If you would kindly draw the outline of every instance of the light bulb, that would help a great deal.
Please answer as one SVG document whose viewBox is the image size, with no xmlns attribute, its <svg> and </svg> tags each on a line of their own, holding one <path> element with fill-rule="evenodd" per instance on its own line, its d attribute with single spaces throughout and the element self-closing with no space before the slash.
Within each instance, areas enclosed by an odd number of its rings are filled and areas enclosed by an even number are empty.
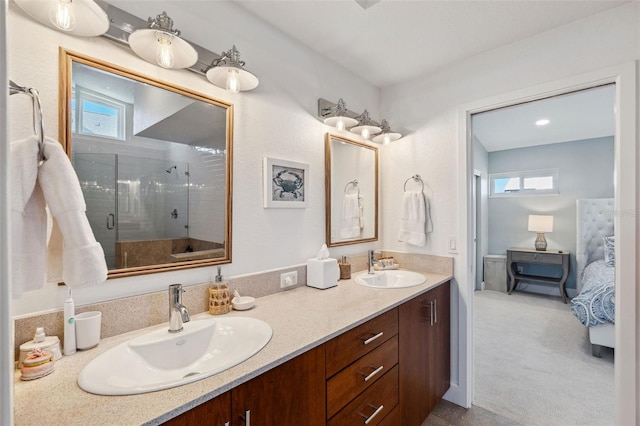
<svg viewBox="0 0 640 426">
<path fill-rule="evenodd" d="M 369 139 L 370 135 L 370 133 L 369 129 L 365 127 L 361 132 L 361 136 L 365 139 Z"/>
<path fill-rule="evenodd" d="M 55 26 L 60 29 L 64 31 L 72 31 L 75 26 L 75 16 L 72 5 L 71 0 L 58 0 L 54 6 L 50 10 L 50 22 Z"/>
<path fill-rule="evenodd" d="M 226 83 L 226 89 L 233 93 L 238 93 L 240 89 L 239 74 L 237 69 L 233 68 L 229 68 L 228 71 Z"/>
<path fill-rule="evenodd" d="M 383 142 L 384 145 L 388 145 L 390 142 L 391 141 L 389 136 L 387 133 L 384 137 Z"/>
<path fill-rule="evenodd" d="M 174 55 L 172 45 L 172 36 L 167 33 L 158 31 L 156 34 L 157 39 L 156 54 L 156 61 L 159 66 L 166 68 L 173 68 L 174 64 Z"/>
<path fill-rule="evenodd" d="M 345 129 L 345 124 L 343 119 L 341 118 L 340 117 L 336 123 L 336 128 L 341 131 Z"/>
</svg>

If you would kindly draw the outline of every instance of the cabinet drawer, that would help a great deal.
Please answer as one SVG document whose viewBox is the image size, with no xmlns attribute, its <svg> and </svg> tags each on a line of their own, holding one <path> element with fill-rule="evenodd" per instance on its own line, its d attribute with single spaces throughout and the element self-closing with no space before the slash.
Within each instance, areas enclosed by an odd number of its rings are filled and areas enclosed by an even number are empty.
<svg viewBox="0 0 640 426">
<path fill-rule="evenodd" d="M 537 263 L 537 262 L 545 264 L 562 264 L 562 255 L 558 254 L 540 253 L 532 253 L 516 252 L 512 252 L 511 256 L 512 260 L 518 262 Z"/>
<path fill-rule="evenodd" d="M 343 407 L 364 390 L 371 386 L 393 367 L 398 363 L 398 336 L 396 335 L 380 346 L 356 361 L 344 369 L 327 381 L 327 417 L 330 418 L 335 414 Z"/>
<path fill-rule="evenodd" d="M 363 425 L 368 418 L 368 426 L 376 425 L 380 424 L 391 411 L 395 408 L 398 403 L 398 368 L 396 365 L 392 370 L 387 373 L 340 411 L 332 418 L 327 423 L 328 426 L 350 426 L 358 424 Z"/>
<path fill-rule="evenodd" d="M 326 343 L 326 371 L 327 377 L 330 377 L 357 359 L 379 346 L 390 338 L 398 333 L 398 310 L 396 308 L 378 316 L 359 326 L 340 335 Z"/>
<path fill-rule="evenodd" d="M 397 426 L 401 425 L 401 419 L 399 406 L 398 404 L 379 424 L 379 426 Z"/>
</svg>

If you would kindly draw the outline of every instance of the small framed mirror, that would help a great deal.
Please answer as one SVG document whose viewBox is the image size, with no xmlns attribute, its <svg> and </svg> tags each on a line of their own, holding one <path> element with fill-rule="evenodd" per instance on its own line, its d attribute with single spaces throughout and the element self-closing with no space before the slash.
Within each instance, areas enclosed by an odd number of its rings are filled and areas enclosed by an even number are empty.
<svg viewBox="0 0 640 426">
<path fill-rule="evenodd" d="M 327 133 L 325 139 L 326 195 L 326 240 L 327 246 L 337 246 L 374 241 L 378 240 L 378 151 L 376 147 Z"/>
<path fill-rule="evenodd" d="M 189 90 L 98 60 L 61 49 L 60 108 L 60 140 L 71 160 L 79 179 L 87 207 L 87 216 L 95 236 L 104 249 L 110 278 L 213 265 L 231 262 L 232 139 L 233 119 L 232 105 Z"/>
</svg>

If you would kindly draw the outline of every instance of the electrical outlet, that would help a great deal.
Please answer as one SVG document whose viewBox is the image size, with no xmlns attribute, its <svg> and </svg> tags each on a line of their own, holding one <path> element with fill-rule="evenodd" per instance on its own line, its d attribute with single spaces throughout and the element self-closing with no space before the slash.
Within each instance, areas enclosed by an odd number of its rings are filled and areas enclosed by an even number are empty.
<svg viewBox="0 0 640 426">
<path fill-rule="evenodd" d="M 517 266 L 518 275 L 519 274 L 523 274 L 523 266 Z"/>
<path fill-rule="evenodd" d="M 297 285 L 298 281 L 298 272 L 296 271 L 292 271 L 290 272 L 282 273 L 280 279 L 280 284 L 281 288 L 284 288 Z"/>
</svg>

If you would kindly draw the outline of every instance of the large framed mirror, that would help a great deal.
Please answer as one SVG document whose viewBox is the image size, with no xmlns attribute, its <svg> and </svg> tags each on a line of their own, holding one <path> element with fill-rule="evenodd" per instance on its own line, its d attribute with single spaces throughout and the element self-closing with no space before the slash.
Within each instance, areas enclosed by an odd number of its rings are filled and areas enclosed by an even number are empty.
<svg viewBox="0 0 640 426">
<path fill-rule="evenodd" d="M 231 262 L 232 160 L 233 109 L 232 105 L 180 87 L 76 53 L 60 49 L 60 138 L 78 176 L 87 206 L 87 216 L 95 236 L 104 249 L 110 278 L 213 265 Z"/>
<path fill-rule="evenodd" d="M 378 151 L 376 147 L 327 133 L 325 138 L 326 198 L 326 240 L 327 246 L 337 246 L 374 241 L 378 240 Z"/>
</svg>

